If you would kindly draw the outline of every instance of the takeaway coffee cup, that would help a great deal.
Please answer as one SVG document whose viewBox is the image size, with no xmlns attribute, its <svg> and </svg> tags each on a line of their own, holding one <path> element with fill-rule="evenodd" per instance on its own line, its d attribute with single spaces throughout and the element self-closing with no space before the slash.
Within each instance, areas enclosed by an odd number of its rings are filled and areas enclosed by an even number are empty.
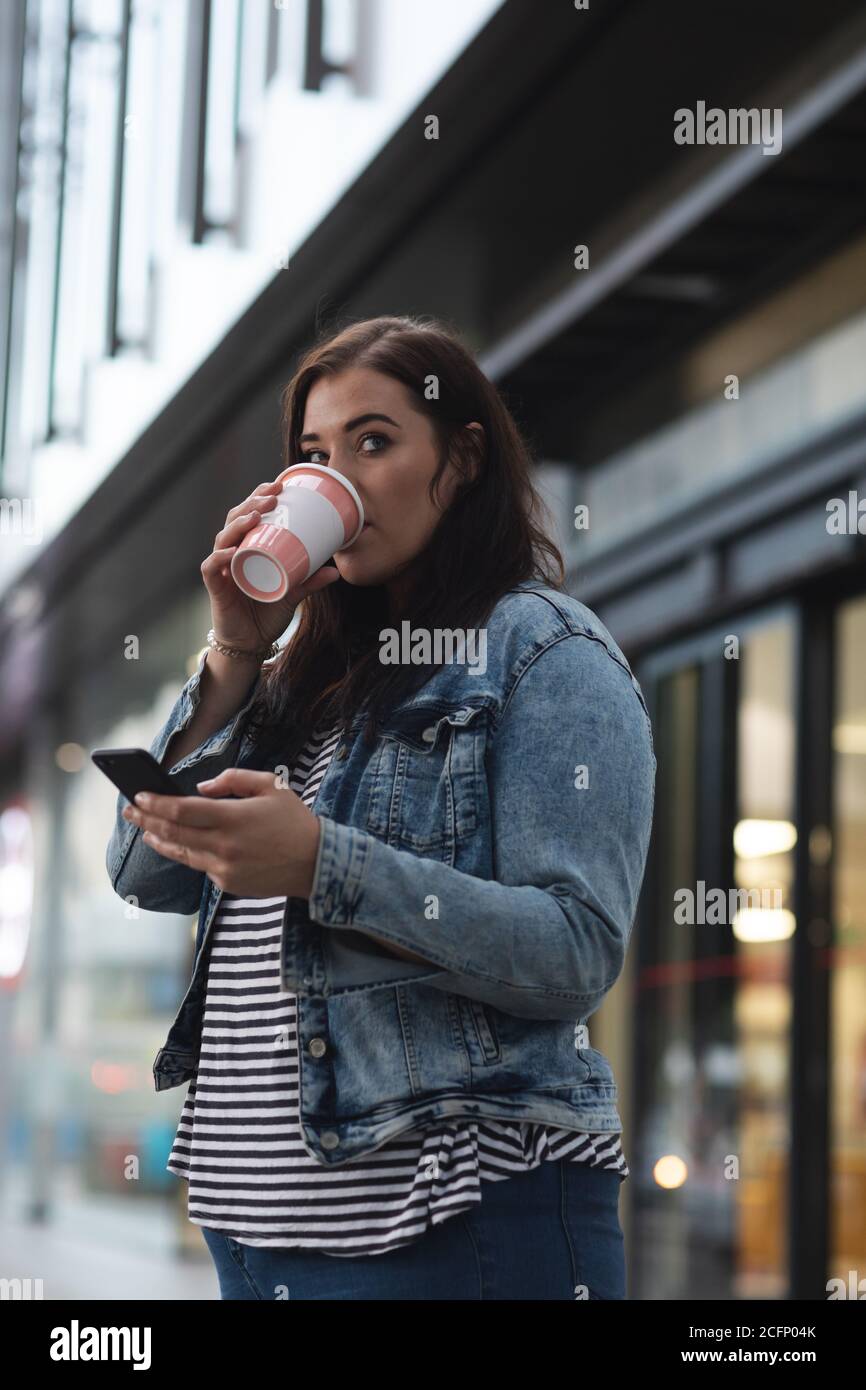
<svg viewBox="0 0 866 1390">
<path fill-rule="evenodd" d="M 363 506 L 357 491 L 348 479 L 330 467 L 311 463 L 301 463 L 284 470 L 275 481 L 283 484 L 274 507 L 264 514 L 265 519 L 244 537 L 231 560 L 230 569 L 234 581 L 247 596 L 260 602 L 275 602 L 316 572 L 334 552 L 351 546 L 360 534 L 364 524 Z"/>
</svg>

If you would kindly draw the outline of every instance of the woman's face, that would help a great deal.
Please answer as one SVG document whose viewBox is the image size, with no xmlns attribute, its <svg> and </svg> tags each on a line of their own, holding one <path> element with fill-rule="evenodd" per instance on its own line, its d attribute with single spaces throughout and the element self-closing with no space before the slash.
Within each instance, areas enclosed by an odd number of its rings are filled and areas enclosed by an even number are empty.
<svg viewBox="0 0 866 1390">
<path fill-rule="evenodd" d="M 362 499 L 367 525 L 351 547 L 335 552 L 333 562 L 346 582 L 362 586 L 386 585 L 393 599 L 398 590 L 397 575 L 426 547 L 444 510 L 451 503 L 459 476 L 450 460 L 438 486 L 439 504 L 431 502 L 427 489 L 438 463 L 437 441 L 431 419 L 417 410 L 408 389 L 389 376 L 367 368 L 349 368 L 337 375 L 320 377 L 308 391 L 297 459 L 333 467 L 353 484 Z"/>
</svg>

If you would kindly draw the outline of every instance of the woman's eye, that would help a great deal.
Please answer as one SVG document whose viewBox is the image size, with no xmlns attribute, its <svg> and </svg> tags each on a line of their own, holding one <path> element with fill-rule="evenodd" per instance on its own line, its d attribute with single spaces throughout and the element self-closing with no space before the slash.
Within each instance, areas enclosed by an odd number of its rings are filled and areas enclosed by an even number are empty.
<svg viewBox="0 0 866 1390">
<path fill-rule="evenodd" d="M 386 436 L 378 434 L 365 434 L 359 443 L 364 444 L 369 440 L 379 441 L 382 448 L 377 448 L 370 450 L 364 450 L 364 452 L 371 452 L 376 453 L 381 452 L 383 447 L 387 447 L 388 441 Z"/>
<path fill-rule="evenodd" d="M 359 443 L 364 453 L 379 453 L 391 443 L 388 437 L 380 434 L 368 433 L 361 437 Z M 321 462 L 327 464 L 327 457 L 322 449 L 311 448 L 304 452 L 298 451 L 298 463 L 306 462 L 313 463 Z M 365 446 L 372 441 L 376 447 L 369 448 Z"/>
</svg>

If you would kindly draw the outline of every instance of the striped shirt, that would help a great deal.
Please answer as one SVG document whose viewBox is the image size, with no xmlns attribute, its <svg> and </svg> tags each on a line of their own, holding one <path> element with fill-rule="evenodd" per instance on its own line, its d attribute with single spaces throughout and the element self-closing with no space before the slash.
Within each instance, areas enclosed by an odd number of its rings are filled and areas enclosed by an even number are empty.
<svg viewBox="0 0 866 1390">
<path fill-rule="evenodd" d="M 502 1180 L 551 1160 L 566 1159 L 629 1174 L 618 1133 L 577 1132 L 532 1122 L 454 1119 L 398 1135 L 373 1152 L 333 1170 L 323 1168 L 306 1150 L 300 1126 L 298 1084 L 298 1027 L 295 995 L 279 986 L 279 953 L 286 897 L 249 898 L 223 893 L 212 927 L 200 1054 L 182 1111 L 167 1169 L 188 1181 L 188 1219 L 248 1245 L 312 1249 L 338 1257 L 383 1253 L 418 1239 L 426 1229 L 482 1201 L 481 1183 Z M 291 787 L 310 807 L 341 735 L 339 729 L 317 730 L 300 754 L 291 777 Z"/>
</svg>

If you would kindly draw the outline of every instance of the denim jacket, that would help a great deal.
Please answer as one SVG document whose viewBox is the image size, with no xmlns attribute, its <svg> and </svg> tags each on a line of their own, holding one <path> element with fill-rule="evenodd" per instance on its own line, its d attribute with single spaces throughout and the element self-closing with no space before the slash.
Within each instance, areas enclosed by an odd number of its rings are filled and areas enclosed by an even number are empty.
<svg viewBox="0 0 866 1390">
<path fill-rule="evenodd" d="M 500 598 L 486 624 L 487 663 L 442 664 L 420 690 L 394 707 L 371 747 L 361 739 L 362 712 L 342 736 L 311 806 L 322 827 L 310 899 L 287 897 L 279 949 L 281 987 L 298 995 L 300 1120 L 308 1151 L 322 1166 L 335 1167 L 371 1152 L 402 1132 L 448 1117 L 490 1117 L 547 1123 L 573 1130 L 621 1130 L 612 1066 L 590 1043 L 586 1023 L 620 975 L 635 915 L 650 838 L 656 763 L 645 700 L 622 652 L 596 615 L 573 597 L 538 582 L 526 581 Z M 127 800 L 121 793 L 105 861 L 115 892 L 149 910 L 199 914 L 192 979 L 154 1066 L 156 1090 L 178 1086 L 195 1075 L 201 1035 L 209 936 L 222 893 L 204 873 L 159 855 L 120 814 Z M 225 726 L 169 769 L 191 795 L 198 780 L 256 757 L 243 720 L 262 678 L 258 673 L 244 704 Z M 204 655 L 149 750 L 161 762 L 172 735 L 189 724 L 198 702 Z M 429 965 L 394 957 L 367 932 L 424 956 Z"/>
</svg>

